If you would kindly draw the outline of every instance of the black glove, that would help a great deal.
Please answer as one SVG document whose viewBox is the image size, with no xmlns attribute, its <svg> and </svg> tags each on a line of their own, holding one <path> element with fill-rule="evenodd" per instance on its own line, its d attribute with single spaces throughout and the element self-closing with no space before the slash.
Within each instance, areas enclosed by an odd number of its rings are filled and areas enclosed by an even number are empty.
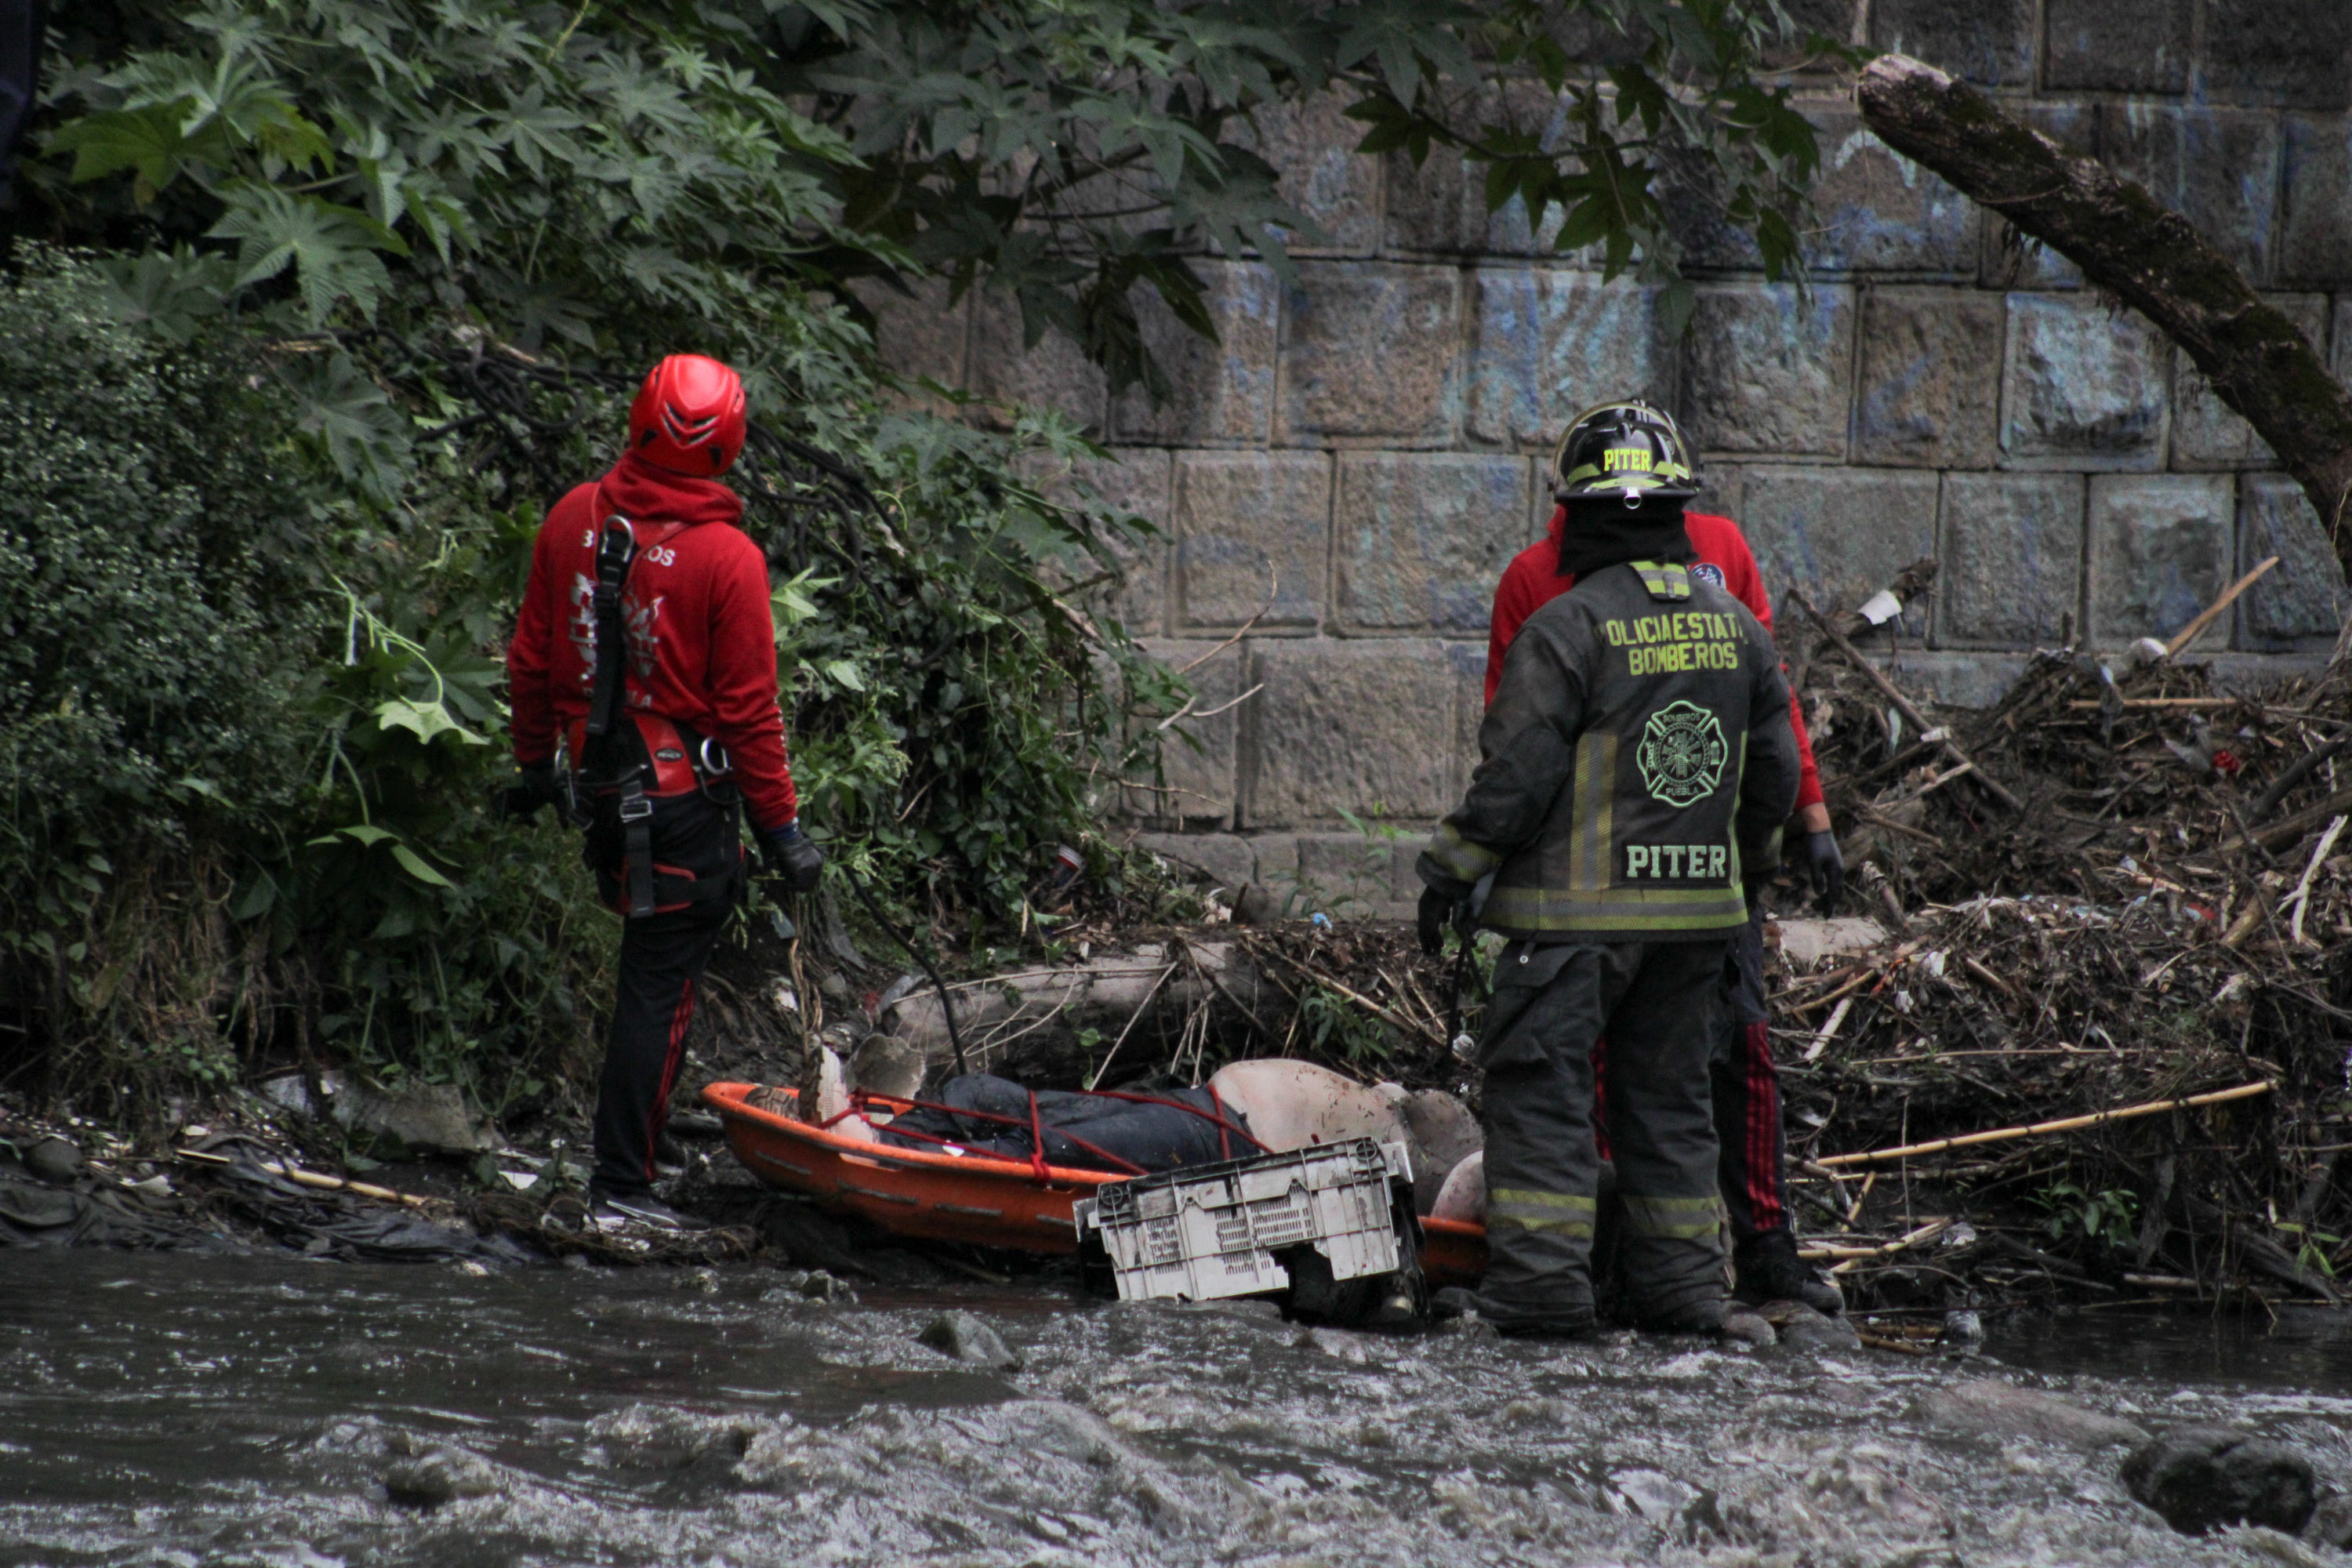
<svg viewBox="0 0 2352 1568">
<path fill-rule="evenodd" d="M 495 808 L 500 817 L 511 820 L 528 820 L 543 806 L 555 804 L 560 799 L 551 762 L 520 765 L 515 782 L 499 789 L 495 797 Z"/>
<path fill-rule="evenodd" d="M 819 883 L 825 860 L 822 850 L 803 833 L 796 820 L 761 835 L 762 855 L 772 873 L 782 878 L 793 891 L 803 894 L 814 891 Z"/>
<path fill-rule="evenodd" d="M 1418 903 L 1417 929 L 1421 949 L 1425 955 L 1435 956 L 1443 951 L 1444 931 L 1464 900 L 1461 896 L 1433 887 L 1424 889 Z"/>
<path fill-rule="evenodd" d="M 1805 849 L 1807 865 L 1813 889 L 1818 897 L 1817 910 L 1822 917 L 1832 914 L 1842 898 L 1845 875 L 1844 864 L 1834 831 L 1824 829 L 1807 833 Z"/>
</svg>

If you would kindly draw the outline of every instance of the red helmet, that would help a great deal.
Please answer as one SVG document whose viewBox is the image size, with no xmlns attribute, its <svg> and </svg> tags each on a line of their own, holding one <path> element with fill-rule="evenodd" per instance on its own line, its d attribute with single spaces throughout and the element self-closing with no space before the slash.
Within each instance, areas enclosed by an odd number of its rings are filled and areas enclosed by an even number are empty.
<svg viewBox="0 0 2352 1568">
<path fill-rule="evenodd" d="M 649 373 L 633 404 L 629 422 L 629 448 L 659 468 L 688 476 L 711 478 L 725 472 L 734 463 L 745 441 L 746 397 L 740 377 L 730 366 L 698 354 L 677 354 L 666 357 Z"/>
</svg>

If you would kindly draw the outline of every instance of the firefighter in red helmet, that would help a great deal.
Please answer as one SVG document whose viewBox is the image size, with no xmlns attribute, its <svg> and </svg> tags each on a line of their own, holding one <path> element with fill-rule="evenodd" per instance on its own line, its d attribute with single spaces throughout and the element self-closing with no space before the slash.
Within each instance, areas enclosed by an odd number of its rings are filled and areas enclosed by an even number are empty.
<svg viewBox="0 0 2352 1568">
<path fill-rule="evenodd" d="M 748 813 L 764 858 L 796 891 L 817 887 L 824 856 L 800 828 L 781 717 L 767 561 L 740 526 L 742 500 L 720 482 L 746 440 L 746 398 L 740 377 L 721 362 L 688 353 L 666 358 L 646 376 L 631 409 L 627 448 L 603 478 L 575 488 L 551 509 L 540 532 L 508 664 L 519 781 L 502 798 L 509 815 L 526 816 L 551 801 L 586 831 L 585 858 L 604 899 L 625 917 L 617 987 L 594 1121 L 591 1207 L 599 1225 L 685 1228 L 695 1224 L 653 1196 L 656 1161 L 699 977 L 748 875 L 739 820 Z"/>
</svg>

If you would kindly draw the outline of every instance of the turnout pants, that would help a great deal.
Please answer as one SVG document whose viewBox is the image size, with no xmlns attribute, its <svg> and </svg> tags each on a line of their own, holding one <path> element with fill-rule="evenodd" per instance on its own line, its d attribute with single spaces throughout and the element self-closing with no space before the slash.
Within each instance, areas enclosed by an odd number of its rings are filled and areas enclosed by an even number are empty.
<svg viewBox="0 0 2352 1568">
<path fill-rule="evenodd" d="M 643 1194 L 655 1182 L 655 1144 L 667 1121 L 693 1010 L 694 993 L 741 887 L 741 845 L 734 804 L 695 795 L 660 800 L 653 822 L 652 852 L 656 864 L 700 878 L 733 878 L 727 893 L 634 918 L 625 916 L 615 997 L 594 1116 L 593 1190 L 603 1194 Z M 624 906 L 620 827 L 609 816 L 592 826 L 584 854 L 609 903 Z"/>
<path fill-rule="evenodd" d="M 1675 942 L 1514 944 L 1502 953 L 1479 1056 L 1483 1067 L 1489 1267 L 1480 1291 L 1499 1325 L 1580 1325 L 1595 1310 L 1591 1266 L 1600 1161 L 1593 1129 L 1595 1045 L 1608 1037 L 1607 1131 L 1624 1215 L 1623 1255 L 1627 1305 L 1639 1317 L 1662 1317 L 1724 1294 L 1717 1144 L 1707 1068 L 1716 1044 L 1727 942 L 1719 940 Z"/>
<path fill-rule="evenodd" d="M 1709 1071 L 1714 1119 L 1719 1144 L 1718 1180 L 1735 1242 L 1745 1243 L 1764 1233 L 1787 1228 L 1789 1218 L 1784 1198 L 1785 1145 L 1780 1096 L 1770 1040 L 1762 966 L 1762 910 L 1759 903 L 1751 900 L 1749 922 L 1733 939 L 1725 981 L 1728 1015 L 1717 1027 Z"/>
</svg>

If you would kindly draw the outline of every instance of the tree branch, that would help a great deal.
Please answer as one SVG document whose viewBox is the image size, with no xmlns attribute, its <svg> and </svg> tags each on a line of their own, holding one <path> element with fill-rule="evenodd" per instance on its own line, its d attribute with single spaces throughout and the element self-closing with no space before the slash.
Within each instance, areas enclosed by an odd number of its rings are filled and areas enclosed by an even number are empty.
<svg viewBox="0 0 2352 1568">
<path fill-rule="evenodd" d="M 2260 297 L 2239 271 L 2185 220 L 2095 160 L 2070 155 L 2047 138 L 2005 115 L 1983 95 L 1909 57 L 1888 54 L 1869 64 L 1856 84 L 1855 100 L 1866 123 L 1883 141 L 2076 263 L 2088 279 L 2144 313 L 2189 353 L 2225 404 L 2247 419 L 2303 487 L 2347 574 L 2352 574 L 2352 400 L 2293 321 Z"/>
</svg>

